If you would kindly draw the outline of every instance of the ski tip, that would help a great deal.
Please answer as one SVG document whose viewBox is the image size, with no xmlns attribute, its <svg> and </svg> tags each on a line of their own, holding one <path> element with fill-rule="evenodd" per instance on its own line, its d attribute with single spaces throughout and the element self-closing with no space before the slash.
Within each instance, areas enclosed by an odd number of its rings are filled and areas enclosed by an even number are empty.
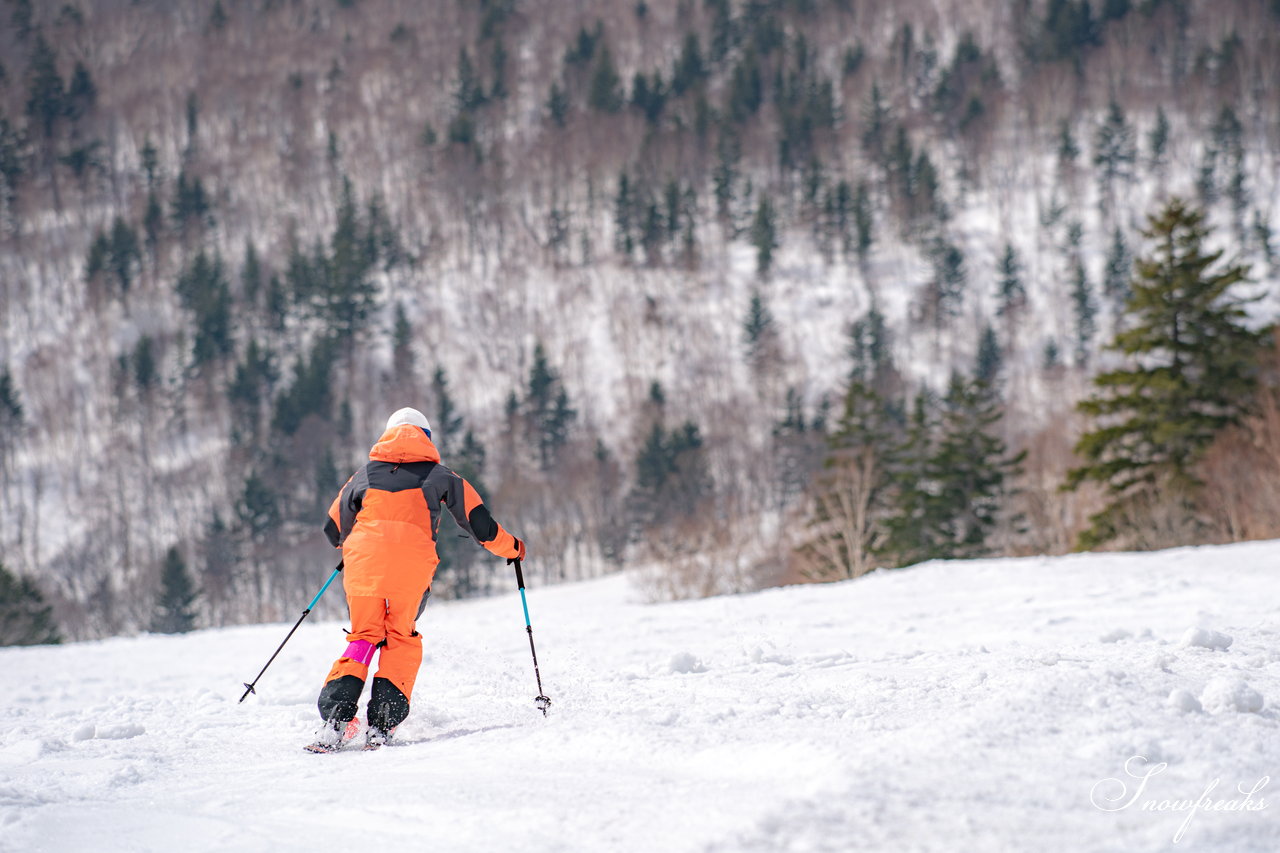
<svg viewBox="0 0 1280 853">
<path fill-rule="evenodd" d="M 304 751 L 315 754 L 323 754 L 336 752 L 342 749 L 343 744 L 328 744 L 317 742 L 308 744 L 303 747 Z"/>
</svg>

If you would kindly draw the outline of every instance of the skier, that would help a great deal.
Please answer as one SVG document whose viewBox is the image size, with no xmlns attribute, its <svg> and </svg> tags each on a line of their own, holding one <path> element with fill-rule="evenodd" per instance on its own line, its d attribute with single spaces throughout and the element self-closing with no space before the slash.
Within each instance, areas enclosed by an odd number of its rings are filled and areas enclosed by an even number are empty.
<svg viewBox="0 0 1280 853">
<path fill-rule="evenodd" d="M 413 686 L 422 658 L 422 640 L 414 624 L 423 611 L 439 559 L 436 543 L 443 504 L 464 530 L 490 552 L 511 562 L 525 557 L 524 543 L 497 524 L 470 483 L 441 463 L 426 416 L 416 409 L 405 407 L 392 414 L 367 463 L 349 479 L 331 506 L 325 532 L 332 544 L 343 551 L 344 583 L 352 623 L 347 647 L 332 668 L 319 695 L 318 708 L 324 723 L 310 751 L 324 752 L 339 748 L 355 732 L 352 724 L 374 652 L 381 649 L 367 712 L 366 748 L 378 748 L 408 715 Z"/>
</svg>

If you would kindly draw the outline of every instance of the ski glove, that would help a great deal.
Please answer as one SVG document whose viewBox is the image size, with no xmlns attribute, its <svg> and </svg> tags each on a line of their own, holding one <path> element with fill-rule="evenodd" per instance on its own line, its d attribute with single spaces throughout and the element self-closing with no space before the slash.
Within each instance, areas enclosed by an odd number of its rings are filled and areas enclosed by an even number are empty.
<svg viewBox="0 0 1280 853">
<path fill-rule="evenodd" d="M 513 536 L 513 537 L 517 551 L 517 556 L 507 559 L 507 565 L 513 565 L 518 561 L 522 561 L 526 555 L 526 549 L 523 541 Z"/>
</svg>

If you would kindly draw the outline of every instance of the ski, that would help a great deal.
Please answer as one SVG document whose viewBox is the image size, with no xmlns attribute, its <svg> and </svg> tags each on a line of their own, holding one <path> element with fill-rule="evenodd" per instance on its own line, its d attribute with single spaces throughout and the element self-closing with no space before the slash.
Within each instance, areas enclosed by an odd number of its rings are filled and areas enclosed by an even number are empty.
<svg viewBox="0 0 1280 853">
<path fill-rule="evenodd" d="M 356 718 L 352 718 L 347 724 L 339 739 L 335 741 L 331 741 L 321 736 L 314 742 L 306 745 L 302 748 L 307 752 L 319 754 L 336 752 L 340 751 L 357 736 L 360 730 L 360 721 Z M 327 733 L 323 728 L 321 733 Z"/>
</svg>

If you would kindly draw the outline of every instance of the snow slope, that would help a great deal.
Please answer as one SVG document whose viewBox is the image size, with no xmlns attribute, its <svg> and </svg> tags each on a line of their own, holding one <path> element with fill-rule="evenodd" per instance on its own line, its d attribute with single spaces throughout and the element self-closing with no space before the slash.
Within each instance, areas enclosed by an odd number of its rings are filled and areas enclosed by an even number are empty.
<svg viewBox="0 0 1280 853">
<path fill-rule="evenodd" d="M 1265 782 L 1248 800 L 1234 789 L 1280 774 L 1280 542 L 1161 552 L 933 564 L 844 583 L 664 605 L 644 605 L 625 576 L 529 592 L 545 686 L 555 703 L 546 720 L 532 706 L 536 694 L 518 597 L 432 605 L 422 625 L 428 649 L 412 713 L 393 749 L 314 756 L 300 750 L 315 727 L 314 693 L 344 640 L 338 623 L 304 624 L 243 706 L 235 700 L 288 629 L 279 625 L 0 651 L 8 692 L 0 719 L 0 849 L 7 851 L 246 851 L 429 850 L 736 851 L 885 850 L 1264 851 L 1280 845 L 1280 783 Z M 1218 779 L 1209 800 L 1234 799 L 1254 810 L 1144 810 L 1143 803 L 1197 799 Z"/>
</svg>

